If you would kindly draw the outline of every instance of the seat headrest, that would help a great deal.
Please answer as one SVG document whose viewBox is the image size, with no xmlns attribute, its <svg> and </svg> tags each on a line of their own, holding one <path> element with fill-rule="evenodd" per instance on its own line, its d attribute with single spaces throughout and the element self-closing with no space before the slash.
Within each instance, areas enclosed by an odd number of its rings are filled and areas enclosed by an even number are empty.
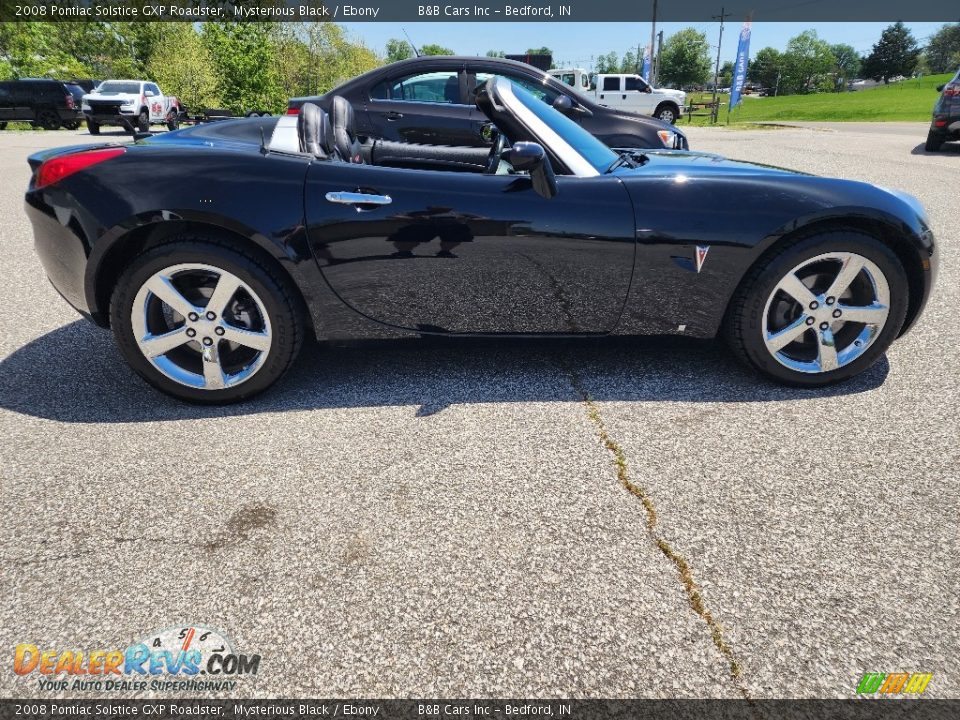
<svg viewBox="0 0 960 720">
<path fill-rule="evenodd" d="M 363 163 L 360 148 L 360 144 L 357 139 L 354 123 L 354 112 L 352 106 L 348 100 L 341 96 L 335 96 L 332 101 L 332 118 L 334 141 L 337 152 L 343 160 L 353 163 Z"/>
<path fill-rule="evenodd" d="M 333 134 L 329 117 L 320 107 L 312 103 L 305 103 L 300 110 L 297 121 L 297 128 L 301 152 L 309 153 L 320 159 L 325 159 L 332 154 L 334 147 Z"/>
</svg>

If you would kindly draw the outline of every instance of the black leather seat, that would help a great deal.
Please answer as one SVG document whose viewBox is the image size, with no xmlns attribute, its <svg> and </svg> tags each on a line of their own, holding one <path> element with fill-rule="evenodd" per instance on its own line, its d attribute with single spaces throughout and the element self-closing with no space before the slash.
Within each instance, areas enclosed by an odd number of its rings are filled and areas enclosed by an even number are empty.
<svg viewBox="0 0 960 720">
<path fill-rule="evenodd" d="M 334 156 L 336 151 L 330 119 L 327 113 L 320 107 L 312 103 L 305 103 L 300 110 L 297 121 L 297 128 L 301 152 L 309 153 L 320 159 L 326 159 Z"/>
<path fill-rule="evenodd" d="M 357 164 L 364 164 L 364 159 L 361 152 L 361 145 L 357 138 L 355 131 L 354 112 L 351 104 L 343 96 L 335 96 L 332 101 L 333 127 L 333 134 L 336 150 L 344 161 Z"/>
</svg>

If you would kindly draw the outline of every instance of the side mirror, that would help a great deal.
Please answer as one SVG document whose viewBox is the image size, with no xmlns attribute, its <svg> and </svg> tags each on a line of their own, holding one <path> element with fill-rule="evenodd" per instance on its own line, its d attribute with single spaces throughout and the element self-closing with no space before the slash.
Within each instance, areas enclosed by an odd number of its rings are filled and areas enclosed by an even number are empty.
<svg viewBox="0 0 960 720">
<path fill-rule="evenodd" d="M 550 199 L 557 195 L 558 189 L 556 179 L 550 163 L 542 146 L 532 142 L 517 142 L 504 154 L 504 158 L 515 170 L 529 173 L 534 191 L 546 199 Z"/>
<path fill-rule="evenodd" d="M 945 84 L 940 84 L 942 85 L 937 86 L 936 90 L 937 92 L 941 92 L 944 90 L 945 86 Z"/>
<path fill-rule="evenodd" d="M 569 96 L 560 93 L 552 103 L 552 107 L 562 113 L 566 114 L 573 110 L 573 103 Z"/>
<path fill-rule="evenodd" d="M 155 95 L 156 94 L 152 91 L 148 90 L 144 92 L 145 97 L 154 97 Z"/>
<path fill-rule="evenodd" d="M 652 87 L 650 85 L 646 85 L 644 89 L 644 93 L 651 94 L 653 91 Z"/>
</svg>

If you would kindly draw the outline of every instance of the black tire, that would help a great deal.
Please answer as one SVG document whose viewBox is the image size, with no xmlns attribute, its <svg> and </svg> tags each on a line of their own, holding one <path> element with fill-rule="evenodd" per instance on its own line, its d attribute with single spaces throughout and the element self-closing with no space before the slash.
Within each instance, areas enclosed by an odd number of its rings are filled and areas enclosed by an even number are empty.
<svg viewBox="0 0 960 720">
<path fill-rule="evenodd" d="M 679 118 L 679 108 L 676 104 L 669 102 L 664 102 L 659 104 L 654 112 L 654 117 L 670 124 L 675 124 Z"/>
<path fill-rule="evenodd" d="M 940 150 L 943 143 L 943 137 L 939 134 L 930 129 L 925 144 L 925 151 L 930 152 L 937 152 Z"/>
<path fill-rule="evenodd" d="M 174 109 L 171 109 L 168 113 L 166 120 L 166 124 L 168 131 L 174 131 L 179 129 L 180 120 L 178 112 Z"/>
<path fill-rule="evenodd" d="M 39 110 L 37 114 L 35 124 L 45 130 L 53 131 L 61 128 L 61 121 L 58 114 L 53 110 L 49 109 Z"/>
<path fill-rule="evenodd" d="M 0 131 L 5 130 L 7 127 L 7 122 L 0 122 Z"/>
<path fill-rule="evenodd" d="M 68 121 L 63 123 L 64 128 L 68 130 L 77 130 L 80 126 L 80 121 Z"/>
<path fill-rule="evenodd" d="M 304 325 L 302 303 L 288 283 L 257 254 L 229 247 L 213 238 L 201 236 L 185 236 L 172 242 L 152 248 L 134 259 L 119 279 L 113 292 L 110 309 L 111 323 L 116 341 L 125 359 L 138 374 L 161 392 L 189 402 L 203 404 L 226 404 L 245 400 L 267 389 L 284 375 L 298 355 L 304 337 Z M 236 275 L 255 292 L 262 302 L 271 327 L 271 346 L 262 366 L 246 381 L 223 389 L 207 390 L 178 383 L 162 373 L 144 356 L 137 343 L 132 327 L 133 303 L 140 288 L 156 272 L 180 263 L 202 263 Z"/>
<path fill-rule="evenodd" d="M 90 135 L 100 135 L 101 130 L 101 126 L 99 124 L 88 119 L 86 123 L 87 128 Z"/>
<path fill-rule="evenodd" d="M 150 122 L 148 110 L 144 108 L 140 112 L 137 119 L 136 129 L 140 132 L 149 132 L 150 128 Z"/>
<path fill-rule="evenodd" d="M 886 244 L 857 229 L 839 229 L 822 231 L 787 242 L 766 255 L 745 275 L 729 305 L 722 334 L 740 360 L 774 381 L 793 386 L 814 387 L 827 385 L 846 380 L 866 370 L 880 358 L 899 334 L 905 319 L 909 297 L 909 284 L 905 270 L 894 252 Z M 767 301 L 780 281 L 794 268 L 805 261 L 829 252 L 845 252 L 856 253 L 873 262 L 885 276 L 889 288 L 890 300 L 888 315 L 880 333 L 860 356 L 832 371 L 808 373 L 789 368 L 777 360 L 767 348 L 765 342 L 764 312 Z"/>
</svg>

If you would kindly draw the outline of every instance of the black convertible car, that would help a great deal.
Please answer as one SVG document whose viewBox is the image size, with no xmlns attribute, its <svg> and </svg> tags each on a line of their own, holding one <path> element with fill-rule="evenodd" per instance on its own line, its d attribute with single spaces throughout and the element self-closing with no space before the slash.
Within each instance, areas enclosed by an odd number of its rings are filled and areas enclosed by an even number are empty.
<svg viewBox="0 0 960 720">
<path fill-rule="evenodd" d="M 597 104 L 570 87 L 531 65 L 501 58 L 442 56 L 425 56 L 400 61 L 369 71 L 320 96 L 290 99 L 288 114 L 296 114 L 304 103 L 316 104 L 329 113 L 334 96 L 344 96 L 355 108 L 358 135 L 418 144 L 489 147 L 489 120 L 475 105 L 475 90 L 493 76 L 503 77 L 560 111 L 610 147 L 689 149 L 687 138 L 676 126 L 649 116 L 628 112 Z"/>
<path fill-rule="evenodd" d="M 823 178 L 686 151 L 613 151 L 555 109 L 502 78 L 492 78 L 477 94 L 477 106 L 500 131 L 481 173 L 455 165 L 423 170 L 423 164 L 447 149 L 374 140 L 362 146 L 355 135 L 351 103 L 335 98 L 331 118 L 317 106 L 306 104 L 297 118 L 244 119 L 191 128 L 128 145 L 58 148 L 35 154 L 26 202 L 39 256 L 52 283 L 70 304 L 113 333 L 127 361 L 148 382 L 167 393 L 198 402 L 233 402 L 268 388 L 289 368 L 305 338 L 412 334 L 517 336 L 635 334 L 723 335 L 746 362 L 775 381 L 816 386 L 849 378 L 869 366 L 916 321 L 930 293 L 937 267 L 934 239 L 922 207 L 910 196 L 858 182 Z"/>
</svg>

